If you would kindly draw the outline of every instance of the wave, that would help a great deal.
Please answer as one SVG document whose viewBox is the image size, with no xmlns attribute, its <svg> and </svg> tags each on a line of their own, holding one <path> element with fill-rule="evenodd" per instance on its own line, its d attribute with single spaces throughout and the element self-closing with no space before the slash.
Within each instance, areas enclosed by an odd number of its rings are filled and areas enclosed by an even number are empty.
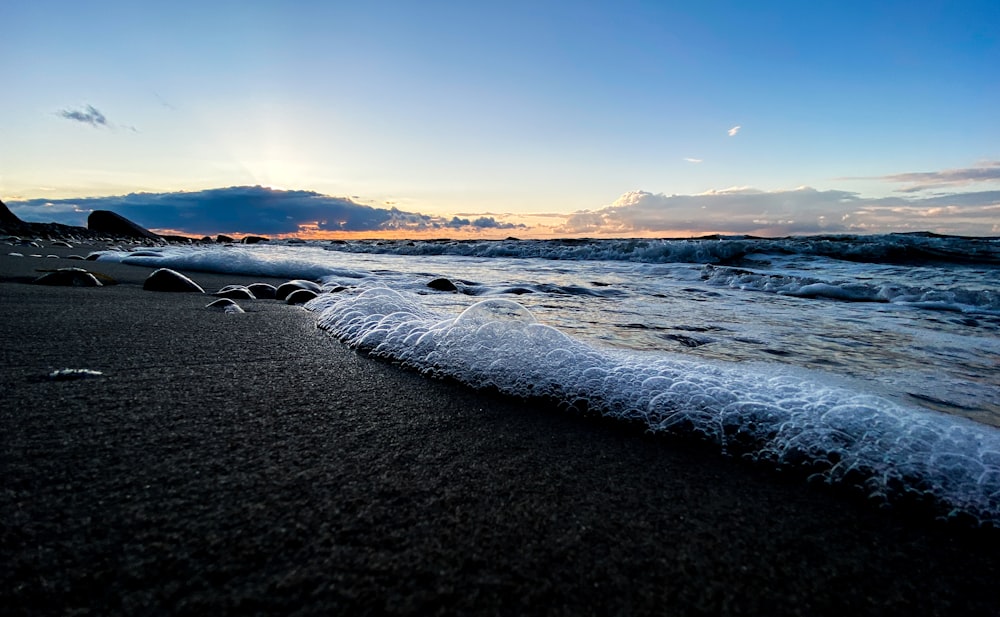
<svg viewBox="0 0 1000 617">
<path fill-rule="evenodd" d="M 969 515 L 981 524 L 1000 525 L 1000 431 L 965 419 L 913 408 L 823 381 L 819 376 L 786 368 L 709 363 L 660 353 L 622 352 L 596 349 L 536 320 L 527 308 L 507 298 L 483 300 L 454 318 L 426 309 L 415 295 L 405 295 L 384 287 L 320 296 L 306 306 L 317 313 L 319 326 L 355 349 L 411 367 L 430 377 L 455 379 L 475 388 L 493 389 L 509 395 L 555 401 L 568 409 L 587 409 L 611 417 L 644 423 L 651 431 L 695 436 L 716 445 L 722 452 L 783 468 L 805 470 L 814 480 L 860 488 L 872 499 L 892 503 L 911 496 L 940 505 L 947 516 Z"/>
<path fill-rule="evenodd" d="M 556 260 L 600 260 L 651 263 L 688 263 L 733 264 L 752 254 L 817 256 L 856 262 L 909 265 L 926 264 L 1000 265 L 1000 238 L 974 238 L 920 233 L 910 234 L 809 236 L 770 239 L 735 236 L 715 236 L 693 239 L 639 239 L 483 240 L 378 241 L 372 240 L 336 241 L 324 247 L 328 250 L 354 253 L 393 254 L 415 256 L 438 256 L 443 255 L 488 258 L 538 258 Z"/>
<path fill-rule="evenodd" d="M 820 298 L 852 302 L 868 302 L 904 304 L 929 309 L 1000 314 L 1000 292 L 984 289 L 967 289 L 959 287 L 942 289 L 887 283 L 869 283 L 858 281 L 830 281 L 817 278 L 782 274 L 763 273 L 745 269 L 722 266 L 705 265 L 702 269 L 702 279 L 712 285 L 744 290 L 752 290 L 806 298 Z"/>
<path fill-rule="evenodd" d="M 169 247 L 147 249 L 135 251 L 100 251 L 93 254 L 98 260 L 118 262 L 128 265 L 182 269 L 192 271 L 224 273 L 294 279 L 301 278 L 317 280 L 330 276 L 353 279 L 367 278 L 370 273 L 327 265 L 307 259 L 296 259 L 285 256 L 270 260 L 265 253 L 238 248 L 228 249 L 217 248 L 199 249 Z"/>
</svg>

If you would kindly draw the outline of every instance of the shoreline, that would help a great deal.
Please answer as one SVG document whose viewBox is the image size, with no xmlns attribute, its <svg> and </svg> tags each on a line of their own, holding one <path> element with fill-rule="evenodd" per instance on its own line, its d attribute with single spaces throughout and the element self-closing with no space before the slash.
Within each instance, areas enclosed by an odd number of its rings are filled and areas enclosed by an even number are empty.
<svg viewBox="0 0 1000 617">
<path fill-rule="evenodd" d="M 0 477 L 0 602 L 10 614 L 62 614 L 85 609 L 98 614 L 259 612 L 269 614 L 548 614 L 909 615 L 999 614 L 1000 544 L 996 532 L 923 522 L 708 452 L 598 420 L 577 417 L 439 382 L 357 355 L 317 329 L 312 314 L 276 301 L 240 301 L 247 313 L 235 315 L 207 311 L 209 296 L 142 291 L 141 284 L 152 268 L 63 259 L 84 249 L 40 248 L 61 258 L 8 257 L 12 247 L 0 256 L 0 377 L 5 401 L 0 416 Z M 82 267 L 114 276 L 120 284 L 102 289 L 25 285 L 39 268 Z M 209 292 L 227 284 L 269 279 L 184 271 Z M 45 378 L 62 367 L 102 371 L 100 378 L 61 381 Z"/>
</svg>

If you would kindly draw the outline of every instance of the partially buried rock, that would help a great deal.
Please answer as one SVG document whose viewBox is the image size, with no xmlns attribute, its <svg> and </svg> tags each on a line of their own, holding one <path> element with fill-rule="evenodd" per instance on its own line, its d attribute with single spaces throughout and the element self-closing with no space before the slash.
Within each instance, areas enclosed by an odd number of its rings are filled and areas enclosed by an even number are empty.
<svg viewBox="0 0 1000 617">
<path fill-rule="evenodd" d="M 428 287 L 439 291 L 444 291 L 448 292 L 453 291 L 457 291 L 456 285 L 446 278 L 436 278 L 427 284 Z"/>
<path fill-rule="evenodd" d="M 297 289 L 287 296 L 285 300 L 288 305 L 303 304 L 317 297 L 317 293 L 308 289 Z"/>
<path fill-rule="evenodd" d="M 32 281 L 36 284 L 55 286 L 69 286 L 92 287 L 103 286 L 102 282 L 92 273 L 84 269 L 78 268 L 62 268 L 45 274 Z"/>
<path fill-rule="evenodd" d="M 272 285 L 265 283 L 254 283 L 247 286 L 250 292 L 258 299 L 274 299 L 276 296 L 276 288 Z"/>
<path fill-rule="evenodd" d="M 197 284 L 187 277 L 175 271 L 166 268 L 162 268 L 153 272 L 145 281 L 143 285 L 143 290 L 167 292 L 189 292 L 204 293 L 204 290 Z"/>
<path fill-rule="evenodd" d="M 317 294 L 322 290 L 319 285 L 312 281 L 300 279 L 296 279 L 284 283 L 277 288 L 275 298 L 279 300 L 284 300 L 293 292 L 300 289 L 311 290 Z"/>
<path fill-rule="evenodd" d="M 255 300 L 256 296 L 246 286 L 238 285 L 227 285 L 212 295 L 223 298 Z"/>
<path fill-rule="evenodd" d="M 212 302 L 206 306 L 207 309 L 217 311 L 224 312 L 228 314 L 238 314 L 246 312 L 233 300 L 228 298 L 221 298 Z"/>
<path fill-rule="evenodd" d="M 249 235 L 242 238 L 240 242 L 243 244 L 257 244 L 263 242 L 269 242 L 269 238 L 258 236 Z"/>
</svg>

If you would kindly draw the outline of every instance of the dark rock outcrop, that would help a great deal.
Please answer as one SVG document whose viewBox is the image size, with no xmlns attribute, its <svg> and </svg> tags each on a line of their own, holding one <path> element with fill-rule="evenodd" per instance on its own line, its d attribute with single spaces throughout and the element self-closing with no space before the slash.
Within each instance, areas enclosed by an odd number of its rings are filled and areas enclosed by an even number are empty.
<svg viewBox="0 0 1000 617">
<path fill-rule="evenodd" d="M 195 239 L 187 236 L 177 235 L 163 235 L 162 238 L 167 241 L 172 243 L 181 244 L 190 244 L 194 243 Z"/>
<path fill-rule="evenodd" d="M 233 243 L 236 241 L 231 237 L 226 235 L 220 234 L 215 238 L 217 243 Z"/>
<path fill-rule="evenodd" d="M 0 231 L 7 234 L 23 234 L 27 229 L 26 224 L 17 217 L 0 199 Z"/>
<path fill-rule="evenodd" d="M 257 244 L 263 242 L 268 242 L 269 238 L 258 236 L 249 235 L 242 238 L 240 242 L 243 244 Z"/>
<path fill-rule="evenodd" d="M 83 227 L 79 227 L 56 223 L 25 222 L 18 217 L 0 200 L 0 234 L 29 237 L 52 240 L 67 240 L 78 241 L 82 239 L 100 239 L 103 235 Z"/>
<path fill-rule="evenodd" d="M 107 210 L 94 210 L 88 217 L 88 229 L 92 231 L 118 237 L 132 238 L 161 241 L 161 237 L 118 214 Z"/>
</svg>

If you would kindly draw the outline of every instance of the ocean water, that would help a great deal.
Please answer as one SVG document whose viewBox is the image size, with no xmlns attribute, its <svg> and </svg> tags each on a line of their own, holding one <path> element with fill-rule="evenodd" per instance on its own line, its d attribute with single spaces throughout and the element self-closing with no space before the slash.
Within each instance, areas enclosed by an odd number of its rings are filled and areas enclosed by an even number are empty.
<svg viewBox="0 0 1000 617">
<path fill-rule="evenodd" d="M 1000 525 L 1000 240 L 905 234 L 901 235 L 805 237 L 769 240 L 735 237 L 690 240 L 432 241 L 272 242 L 253 246 L 159 247 L 102 253 L 99 259 L 192 270 L 317 280 L 329 291 L 308 304 L 319 326 L 351 347 L 434 377 L 446 377 L 515 396 L 541 399 L 565 408 L 643 423 L 651 430 L 706 441 L 723 453 L 802 472 L 810 480 L 854 487 L 878 502 L 893 503 L 912 497 L 936 503 L 941 514 Z M 427 285 L 436 278 L 448 278 L 456 290 L 439 291 Z"/>
</svg>

